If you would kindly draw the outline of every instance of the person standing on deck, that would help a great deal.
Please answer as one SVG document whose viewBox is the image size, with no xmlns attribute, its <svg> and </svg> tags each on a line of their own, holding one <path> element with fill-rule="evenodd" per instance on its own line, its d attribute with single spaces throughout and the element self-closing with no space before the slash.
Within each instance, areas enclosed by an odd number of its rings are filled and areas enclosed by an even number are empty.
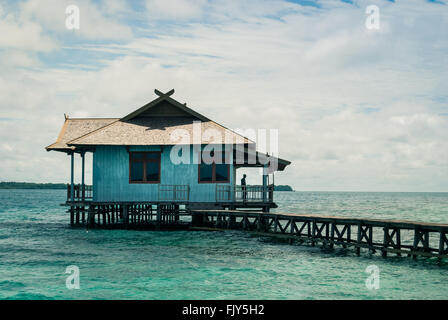
<svg viewBox="0 0 448 320">
<path fill-rule="evenodd" d="M 243 178 L 241 180 L 242 191 L 243 199 L 244 202 L 247 201 L 247 197 L 246 180 L 246 174 L 243 174 Z"/>
</svg>

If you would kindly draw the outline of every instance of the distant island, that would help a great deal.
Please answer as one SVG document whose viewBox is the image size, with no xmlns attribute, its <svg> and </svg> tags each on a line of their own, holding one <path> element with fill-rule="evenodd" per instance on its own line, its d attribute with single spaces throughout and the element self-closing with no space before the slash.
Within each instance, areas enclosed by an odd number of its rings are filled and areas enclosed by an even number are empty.
<svg viewBox="0 0 448 320">
<path fill-rule="evenodd" d="M 0 182 L 0 189 L 66 189 L 68 185 L 61 183 L 38 183 L 18 182 Z M 276 185 L 274 189 L 274 191 L 294 191 L 292 187 L 288 185 Z"/>
<path fill-rule="evenodd" d="M 294 191 L 292 187 L 288 185 L 275 185 L 274 190 L 275 191 Z"/>
<path fill-rule="evenodd" d="M 39 183 L 17 182 L 0 182 L 0 189 L 65 189 L 67 188 L 66 184 L 60 183 Z"/>
</svg>

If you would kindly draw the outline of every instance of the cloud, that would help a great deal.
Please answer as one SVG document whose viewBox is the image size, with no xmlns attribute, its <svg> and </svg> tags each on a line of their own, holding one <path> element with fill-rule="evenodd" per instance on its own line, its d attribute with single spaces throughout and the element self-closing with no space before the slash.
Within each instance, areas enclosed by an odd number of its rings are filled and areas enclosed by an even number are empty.
<svg viewBox="0 0 448 320">
<path fill-rule="evenodd" d="M 132 38 L 132 31 L 129 26 L 119 22 L 117 16 L 124 10 L 124 4 L 116 0 L 111 2 L 110 6 L 105 3 L 102 5 L 108 10 L 104 10 L 89 0 L 79 0 L 75 1 L 67 0 L 28 0 L 20 4 L 20 9 L 24 19 L 38 21 L 49 31 L 65 35 L 69 35 L 90 40 L 124 40 Z M 79 8 L 80 16 L 80 30 L 68 30 L 65 23 L 67 18 L 66 9 L 69 5 L 75 5 Z"/>
<path fill-rule="evenodd" d="M 2 35 L 0 38 L 0 48 L 15 49 L 42 52 L 47 52 L 52 50 L 56 47 L 56 43 L 48 37 L 43 34 L 42 28 L 39 24 L 31 22 L 22 22 L 13 14 L 2 15 L 0 9 L 0 34 Z"/>
<path fill-rule="evenodd" d="M 8 50 L 8 52 L 0 53 L 0 58 L 1 62 L 0 64 L 5 70 L 20 67 L 30 67 L 39 65 L 40 63 L 33 53 L 27 53 L 20 50 Z"/>
<path fill-rule="evenodd" d="M 159 20 L 175 20 L 179 19 L 184 20 L 189 20 L 199 18 L 203 15 L 203 11 L 207 4 L 207 0 L 146 0 L 146 6 L 150 19 Z"/>
</svg>

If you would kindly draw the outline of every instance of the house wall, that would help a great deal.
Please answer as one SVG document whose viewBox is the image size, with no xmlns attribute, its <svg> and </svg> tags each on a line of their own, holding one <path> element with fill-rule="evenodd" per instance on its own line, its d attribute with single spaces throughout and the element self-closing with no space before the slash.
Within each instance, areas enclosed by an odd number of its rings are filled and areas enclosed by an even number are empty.
<svg viewBox="0 0 448 320">
<path fill-rule="evenodd" d="M 158 184 L 129 184 L 129 154 L 125 146 L 97 146 L 93 156 L 93 201 L 158 201 Z M 192 163 L 193 155 L 193 148 L 190 146 L 190 164 L 173 164 L 170 158 L 171 146 L 146 146 L 144 147 L 130 147 L 128 151 L 162 151 L 161 158 L 161 173 L 160 184 L 169 185 L 190 185 L 190 202 L 216 202 L 216 183 L 198 183 L 198 164 Z M 230 165 L 230 183 L 220 183 L 220 185 L 233 185 L 235 177 L 235 170 L 233 165 Z"/>
</svg>

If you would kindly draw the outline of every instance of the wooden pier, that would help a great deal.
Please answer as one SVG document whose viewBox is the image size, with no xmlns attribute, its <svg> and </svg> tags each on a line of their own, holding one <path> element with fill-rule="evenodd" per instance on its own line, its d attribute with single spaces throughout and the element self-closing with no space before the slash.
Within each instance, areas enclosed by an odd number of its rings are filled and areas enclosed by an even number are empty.
<svg viewBox="0 0 448 320">
<path fill-rule="evenodd" d="M 329 216 L 282 213 L 272 213 L 244 210 L 195 210 L 181 209 L 179 204 L 173 203 L 117 203 L 113 204 L 97 203 L 80 203 L 76 205 L 72 204 L 69 209 L 72 226 L 85 226 L 90 228 L 165 229 L 207 230 L 211 231 L 226 230 L 239 230 L 249 232 L 254 235 L 280 238 L 285 239 L 291 243 L 305 243 L 314 246 L 319 245 L 326 248 L 337 246 L 354 249 L 357 255 L 361 255 L 361 250 L 373 253 L 380 253 L 384 258 L 390 253 L 400 256 L 405 255 L 415 258 L 419 256 L 427 257 L 448 258 L 448 224 L 429 223 Z"/>
<path fill-rule="evenodd" d="M 315 215 L 288 214 L 233 211 L 226 210 L 206 211 L 195 210 L 191 212 L 196 221 L 200 221 L 200 226 L 194 225 L 191 229 L 199 230 L 204 229 L 210 230 L 231 229 L 244 230 L 260 236 L 276 237 L 286 239 L 291 242 L 308 243 L 314 246 L 319 244 L 327 248 L 332 248 L 336 245 L 346 248 L 354 248 L 357 255 L 361 254 L 361 248 L 373 253 L 380 252 L 385 258 L 388 253 L 411 256 L 415 258 L 418 256 L 444 258 L 448 258 L 448 224 L 442 224 L 386 220 L 351 218 Z"/>
</svg>

